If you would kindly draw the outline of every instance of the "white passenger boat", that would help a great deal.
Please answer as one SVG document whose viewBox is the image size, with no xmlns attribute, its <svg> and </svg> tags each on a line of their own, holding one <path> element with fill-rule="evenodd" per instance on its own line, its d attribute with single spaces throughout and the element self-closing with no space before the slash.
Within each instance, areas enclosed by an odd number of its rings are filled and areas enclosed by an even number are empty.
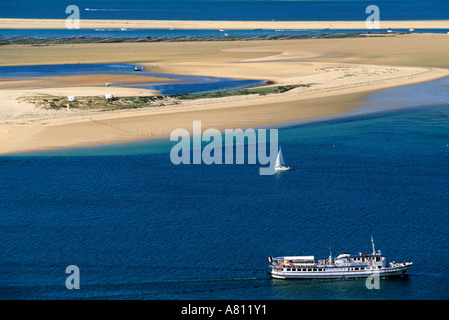
<svg viewBox="0 0 449 320">
<path fill-rule="evenodd" d="M 387 263 L 386 258 L 382 255 L 379 249 L 376 253 L 373 239 L 371 239 L 373 250 L 372 254 L 358 252 L 360 253 L 353 255 L 346 253 L 338 255 L 334 260 L 331 253 L 328 259 L 316 260 L 314 256 L 296 256 L 270 257 L 266 259 L 271 263 L 270 270 L 266 272 L 274 278 L 281 279 L 345 279 L 366 278 L 375 274 L 381 278 L 400 276 L 406 276 L 413 262 L 400 262 L 402 263 L 391 262 Z"/>
</svg>

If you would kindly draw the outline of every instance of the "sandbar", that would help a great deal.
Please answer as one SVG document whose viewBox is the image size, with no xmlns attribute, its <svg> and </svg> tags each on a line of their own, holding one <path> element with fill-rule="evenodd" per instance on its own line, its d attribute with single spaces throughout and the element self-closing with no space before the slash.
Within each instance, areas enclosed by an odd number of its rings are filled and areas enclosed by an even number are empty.
<svg viewBox="0 0 449 320">
<path fill-rule="evenodd" d="M 254 79 L 271 81 L 273 85 L 312 84 L 308 87 L 300 87 L 285 93 L 262 96 L 256 95 L 195 100 L 139 109 L 105 112 L 91 112 L 76 110 L 39 110 L 17 98 L 24 95 L 48 94 L 59 95 L 100 95 L 112 88 L 79 87 L 30 89 L 26 90 L 0 90 L 0 154 L 8 154 L 20 152 L 68 147 L 76 147 L 168 137 L 173 129 L 180 128 L 191 130 L 193 120 L 202 120 L 202 129 L 213 128 L 221 129 L 258 127 L 344 114 L 363 106 L 362 98 L 376 90 L 436 79 L 449 75 L 449 64 L 447 35 L 429 34 L 412 34 L 393 37 L 377 37 L 334 39 L 271 40 L 257 41 L 158 43 L 84 44 L 40 47 L 11 45 L 3 47 L 0 53 L 0 60 L 2 65 L 35 64 L 48 64 L 50 56 L 52 63 L 85 63 L 130 62 L 152 68 L 158 72 L 244 79 Z M 114 86 L 114 95 L 149 95 L 147 90 Z"/>
<path fill-rule="evenodd" d="M 278 29 L 289 30 L 310 30 L 331 29 L 340 30 L 344 29 L 367 30 L 366 20 L 354 21 L 203 21 L 181 20 L 104 20 L 82 19 L 82 13 L 79 25 L 80 29 L 120 29 L 124 28 L 139 29 L 199 29 L 218 30 L 222 29 L 227 30 L 244 30 L 261 29 L 274 30 Z M 0 20 L 0 29 L 66 29 L 66 19 L 24 19 L 4 18 Z M 449 29 L 449 20 L 421 20 L 399 21 L 386 21 L 380 20 L 380 29 L 407 29 L 411 28 L 420 29 Z"/>
</svg>

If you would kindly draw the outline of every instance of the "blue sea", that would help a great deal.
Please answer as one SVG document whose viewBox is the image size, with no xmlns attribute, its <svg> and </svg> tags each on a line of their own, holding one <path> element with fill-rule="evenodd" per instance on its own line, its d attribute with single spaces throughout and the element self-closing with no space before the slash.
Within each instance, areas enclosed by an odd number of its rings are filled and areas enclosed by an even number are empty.
<svg viewBox="0 0 449 320">
<path fill-rule="evenodd" d="M 94 147 L 57 150 L 0 157 L 1 192 L 0 197 L 0 298 L 5 299 L 260 299 L 268 300 L 287 299 L 448 299 L 449 289 L 446 261 L 449 251 L 448 213 L 449 155 L 449 77 L 440 80 L 381 91 L 367 96 L 362 107 L 347 116 L 279 128 L 279 139 L 286 162 L 294 169 L 283 174 L 259 176 L 259 165 L 173 165 L 170 160 L 170 150 L 175 143 L 167 139 Z M 268 266 L 265 258 L 271 255 L 313 255 L 326 259 L 330 246 L 334 254 L 345 252 L 370 252 L 370 236 L 390 261 L 414 261 L 409 278 L 381 280 L 380 289 L 367 290 L 364 280 L 340 281 L 287 281 L 270 279 L 265 273 Z M 80 290 L 67 290 L 65 268 L 74 264 L 80 269 Z"/>
<path fill-rule="evenodd" d="M 10 2 L 0 1 L 0 18 L 35 18 L 64 19 L 69 15 L 64 12 L 69 4 L 77 5 L 81 11 L 80 19 L 114 19 L 157 20 L 201 20 L 270 21 L 274 19 L 280 21 L 305 21 L 363 20 L 367 19 L 366 7 L 373 4 L 377 5 L 380 9 L 380 18 L 384 20 L 443 20 L 449 18 L 449 2 L 442 0 L 388 0 L 366 1 L 362 0 L 324 1 L 319 0 L 305 1 L 276 1 L 254 0 L 245 1 L 231 0 L 129 0 L 79 0 L 72 2 L 45 0 L 32 1 L 24 0 L 17 0 Z"/>
<path fill-rule="evenodd" d="M 369 15 L 365 12 L 368 6 L 374 4 L 380 8 L 380 20 L 449 20 L 449 2 L 441 0 L 379 0 L 375 2 L 354 0 L 332 1 L 276 1 L 254 0 L 245 1 L 231 0 L 130 0 L 126 1 L 118 0 L 80 0 L 68 3 L 64 1 L 42 0 L 37 1 L 21 0 L 10 1 L 0 1 L 0 18 L 29 18 L 52 19 L 66 19 L 72 12 L 66 14 L 66 8 L 70 3 L 78 6 L 80 10 L 80 19 L 147 20 L 196 20 L 251 21 L 365 21 Z M 164 37 L 168 38 L 185 37 L 238 37 L 246 36 L 248 40 L 256 36 L 270 37 L 307 35 L 311 37 L 325 33 L 337 34 L 346 33 L 359 33 L 359 30 L 226 30 L 226 35 L 216 30 L 147 30 L 131 29 L 125 31 L 118 29 L 101 29 L 97 30 L 85 29 L 78 30 L 74 29 L 46 30 L 24 29 L 17 30 L 4 29 L 0 31 L 0 39 L 15 37 L 50 38 L 80 37 L 120 38 Z M 415 32 L 424 33 L 446 33 L 448 29 L 416 29 Z M 372 31 L 372 33 L 387 33 L 387 28 Z M 401 34 L 409 30 L 392 30 Z"/>
</svg>

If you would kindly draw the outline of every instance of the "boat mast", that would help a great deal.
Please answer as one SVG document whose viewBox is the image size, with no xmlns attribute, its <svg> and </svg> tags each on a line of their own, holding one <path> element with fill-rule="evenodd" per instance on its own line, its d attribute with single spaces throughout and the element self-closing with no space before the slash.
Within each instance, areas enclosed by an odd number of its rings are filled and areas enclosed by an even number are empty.
<svg viewBox="0 0 449 320">
<path fill-rule="evenodd" d="M 375 247 L 372 235 L 371 236 L 371 240 L 372 244 L 373 252 L 372 254 L 375 255 L 376 254 Z"/>
</svg>

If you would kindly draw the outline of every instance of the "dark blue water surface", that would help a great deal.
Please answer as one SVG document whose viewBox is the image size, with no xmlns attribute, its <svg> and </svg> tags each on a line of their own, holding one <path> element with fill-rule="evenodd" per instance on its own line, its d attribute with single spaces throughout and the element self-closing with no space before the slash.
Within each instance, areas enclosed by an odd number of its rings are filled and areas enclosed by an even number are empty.
<svg viewBox="0 0 449 320">
<path fill-rule="evenodd" d="M 446 262 L 449 251 L 448 213 L 449 209 L 449 126 L 448 79 L 426 83 L 419 94 L 420 85 L 390 89 L 369 96 L 365 102 L 368 113 L 310 124 L 297 125 L 278 130 L 286 163 L 294 168 L 289 172 L 271 176 L 259 176 L 259 165 L 173 165 L 168 154 L 174 142 L 160 140 L 0 157 L 1 194 L 0 199 L 0 297 L 4 299 L 70 299 L 74 298 L 107 299 L 449 299 L 449 284 Z M 343 252 L 370 252 L 370 235 L 390 261 L 413 261 L 414 265 L 407 279 L 381 280 L 380 290 L 367 290 L 364 280 L 342 281 L 286 281 L 270 279 L 264 274 L 267 267 L 266 257 L 272 255 L 312 255 L 325 258 L 331 245 L 334 255 Z M 81 277 L 81 290 L 67 290 L 65 269 L 69 265 L 78 265 Z M 427 100 L 436 93 L 434 104 Z M 379 112 L 378 107 L 393 110 Z"/>
<path fill-rule="evenodd" d="M 111 19 L 176 20 L 256 20 L 268 21 L 274 20 L 297 21 L 305 20 L 312 21 L 319 20 L 323 21 L 332 20 L 364 20 L 368 17 L 365 11 L 367 6 L 372 5 L 372 1 L 360 1 L 356 0 L 336 1 L 266 1 L 262 0 L 242 1 L 186 0 L 130 0 L 126 1 L 116 0 L 79 0 L 73 3 L 48 0 L 31 1 L 25 0 L 16 0 L 12 2 L 6 1 L 0 1 L 0 17 L 5 18 L 41 18 L 64 19 L 70 15 L 64 12 L 69 4 L 76 4 L 80 9 L 80 19 Z M 380 8 L 381 20 L 436 20 L 449 18 L 449 2 L 441 0 L 378 0 L 374 3 Z"/>
</svg>

